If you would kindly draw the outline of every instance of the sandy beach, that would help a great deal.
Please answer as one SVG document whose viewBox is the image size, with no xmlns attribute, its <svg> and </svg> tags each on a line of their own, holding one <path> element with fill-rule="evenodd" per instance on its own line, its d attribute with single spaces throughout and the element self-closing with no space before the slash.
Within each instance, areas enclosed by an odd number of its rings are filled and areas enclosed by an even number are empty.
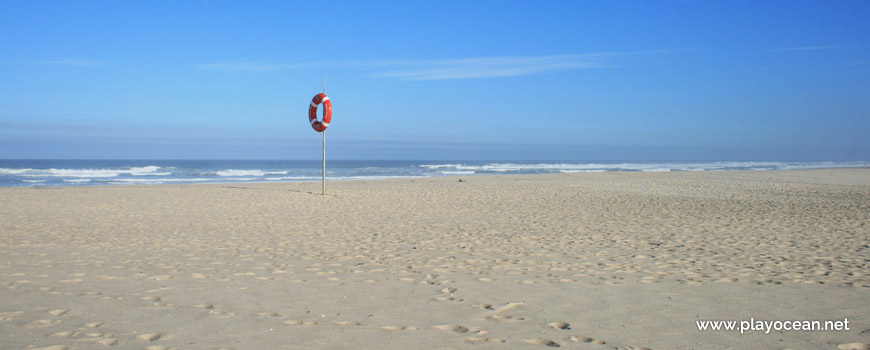
<svg viewBox="0 0 870 350">
<path fill-rule="evenodd" d="M 320 196 L 320 183 L 236 184 L 35 188 L 0 188 L 0 349 L 540 349 L 550 347 L 582 349 L 870 349 L 870 169 L 825 169 L 792 171 L 668 172 L 620 172 L 495 176 L 450 177 L 327 183 L 327 196 Z M 698 321 L 750 321 L 848 321 L 849 330 L 699 331 Z"/>
</svg>

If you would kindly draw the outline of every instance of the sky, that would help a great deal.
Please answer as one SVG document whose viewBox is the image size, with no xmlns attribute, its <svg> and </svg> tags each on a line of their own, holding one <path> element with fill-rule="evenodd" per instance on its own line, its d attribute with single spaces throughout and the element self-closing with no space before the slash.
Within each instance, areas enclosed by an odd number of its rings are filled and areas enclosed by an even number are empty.
<svg viewBox="0 0 870 350">
<path fill-rule="evenodd" d="M 329 159 L 477 160 L 788 161 L 870 161 L 870 1 L 395 1 L 299 2 L 289 1 L 0 1 L 0 159 L 320 159 L 322 139 L 306 119 L 310 99 L 325 88 L 333 105 L 333 119 L 326 133 Z"/>
</svg>

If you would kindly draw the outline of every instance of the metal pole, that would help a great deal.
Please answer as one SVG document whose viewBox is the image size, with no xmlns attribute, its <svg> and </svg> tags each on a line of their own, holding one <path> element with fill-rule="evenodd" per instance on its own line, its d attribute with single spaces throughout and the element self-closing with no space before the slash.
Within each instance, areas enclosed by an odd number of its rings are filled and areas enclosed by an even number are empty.
<svg viewBox="0 0 870 350">
<path fill-rule="evenodd" d="M 322 179 L 322 195 L 325 195 L 325 178 L 326 160 L 325 155 L 326 157 L 325 144 L 326 146 L 325 134 L 325 130 L 322 132 L 323 136 L 323 158 Z"/>
<path fill-rule="evenodd" d="M 326 153 L 325 148 L 326 144 L 325 135 L 325 128 L 322 132 L 323 136 L 323 154 L 322 158 L 323 162 L 322 171 L 322 195 L 325 195 L 325 180 L 326 158 Z M 326 86 L 326 78 L 324 75 L 323 89 L 323 93 L 325 94 Z M 324 108 L 324 115 L 325 113 L 325 106 Z"/>
</svg>

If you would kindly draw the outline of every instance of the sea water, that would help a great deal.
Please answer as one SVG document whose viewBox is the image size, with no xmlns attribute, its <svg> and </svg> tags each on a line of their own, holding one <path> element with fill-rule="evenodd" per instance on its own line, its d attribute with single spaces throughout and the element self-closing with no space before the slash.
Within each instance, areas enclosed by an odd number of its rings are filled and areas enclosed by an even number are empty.
<svg viewBox="0 0 870 350">
<path fill-rule="evenodd" d="M 321 181 L 321 160 L 0 160 L 0 187 L 46 187 L 102 185 L 150 185 L 157 184 Z M 327 163 L 327 180 L 342 180 L 431 177 L 440 176 L 468 176 L 486 174 L 530 174 L 615 171 L 730 171 L 803 169 L 853 167 L 870 167 L 870 162 L 609 162 L 559 161 L 551 162 L 529 161 L 460 161 L 334 160 Z"/>
</svg>

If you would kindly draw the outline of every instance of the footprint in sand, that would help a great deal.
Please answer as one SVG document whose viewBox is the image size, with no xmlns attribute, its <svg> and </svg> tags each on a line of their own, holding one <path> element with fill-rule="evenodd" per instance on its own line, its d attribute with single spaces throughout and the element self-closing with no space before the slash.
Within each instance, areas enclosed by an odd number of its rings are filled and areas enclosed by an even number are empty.
<svg viewBox="0 0 870 350">
<path fill-rule="evenodd" d="M 497 322 L 510 322 L 521 321 L 525 319 L 522 317 L 513 316 L 505 315 L 492 315 L 486 317 L 486 320 Z"/>
<path fill-rule="evenodd" d="M 55 310 L 49 311 L 49 315 L 50 314 L 54 316 L 60 316 L 65 314 L 70 310 L 66 309 L 57 309 Z"/>
<path fill-rule="evenodd" d="M 28 324 L 28 327 L 35 328 L 39 328 L 46 327 L 57 324 L 62 322 L 59 320 L 49 320 L 44 319 L 40 320 L 37 320 L 33 321 Z"/>
<path fill-rule="evenodd" d="M 525 305 L 525 301 L 522 301 L 518 302 L 510 302 L 501 307 L 494 311 L 497 313 L 501 313 L 515 309 L 524 305 Z"/>
<path fill-rule="evenodd" d="M 850 343 L 848 344 L 839 344 L 838 347 L 839 350 L 870 350 L 870 344 L 866 343 Z"/>
<path fill-rule="evenodd" d="M 167 346 L 159 345 L 154 345 L 147 347 L 146 350 L 167 350 L 174 349 Z"/>
<path fill-rule="evenodd" d="M 281 317 L 281 315 L 275 312 L 261 312 L 256 315 L 267 317 Z"/>
<path fill-rule="evenodd" d="M 461 333 L 465 333 L 469 331 L 470 330 L 466 327 L 460 325 L 452 324 L 443 324 L 445 325 L 440 325 L 434 326 L 432 327 L 440 330 L 451 331 Z"/>
<path fill-rule="evenodd" d="M 0 313 L 0 322 L 13 320 L 16 316 L 20 316 L 26 313 L 23 311 L 11 311 L 9 312 L 4 312 Z"/>
<path fill-rule="evenodd" d="M 491 304 L 481 304 L 477 305 L 474 305 L 482 309 L 487 310 L 494 310 Z"/>
<path fill-rule="evenodd" d="M 589 343 L 598 345 L 602 345 L 606 344 L 606 342 L 601 340 L 597 340 L 589 337 L 577 336 L 571 336 L 570 339 L 572 342 L 585 343 Z"/>
<path fill-rule="evenodd" d="M 154 341 L 159 339 L 163 336 L 162 335 L 161 333 L 146 333 L 138 336 L 136 337 L 142 340 L 149 341 Z"/>
<path fill-rule="evenodd" d="M 483 337 L 466 337 L 464 340 L 471 343 L 480 343 L 485 342 L 489 340 L 489 338 Z"/>
<path fill-rule="evenodd" d="M 360 326 L 361 324 L 360 322 L 352 321 L 335 321 L 334 324 L 341 326 Z"/>
<path fill-rule="evenodd" d="M 67 350 L 70 348 L 69 347 L 62 345 L 53 345 L 49 346 L 37 348 L 33 348 L 27 350 Z"/>
<path fill-rule="evenodd" d="M 474 344 L 482 343 L 486 342 L 497 343 L 503 343 L 506 341 L 502 339 L 483 337 L 468 337 L 463 339 L 466 340 L 464 341 Z"/>
<path fill-rule="evenodd" d="M 558 343 L 552 340 L 546 339 L 522 339 L 521 341 L 528 344 L 534 344 L 545 345 L 551 347 L 558 347 L 562 346 Z"/>
<path fill-rule="evenodd" d="M 547 324 L 555 329 L 565 330 L 569 330 L 570 328 L 570 324 L 566 322 L 551 322 Z"/>
<path fill-rule="evenodd" d="M 417 330 L 419 329 L 415 327 L 399 326 L 382 326 L 384 327 L 380 327 L 380 329 L 388 331 L 396 331 L 413 330 Z"/>
<path fill-rule="evenodd" d="M 450 301 L 461 302 L 465 300 L 461 298 L 452 297 L 454 296 L 451 296 L 447 297 L 439 297 L 433 298 L 433 300 L 442 301 Z"/>
<path fill-rule="evenodd" d="M 299 325 L 306 326 L 316 325 L 318 323 L 314 322 L 297 320 L 286 320 L 281 322 L 287 325 L 295 326 Z"/>
<path fill-rule="evenodd" d="M 59 332 L 51 334 L 50 336 L 68 338 L 78 334 L 77 332 L 71 331 L 61 331 L 63 332 Z"/>
<path fill-rule="evenodd" d="M 230 312 L 220 311 L 210 310 L 208 314 L 216 316 L 223 318 L 228 318 L 233 317 L 237 315 L 238 314 L 234 312 Z"/>
<path fill-rule="evenodd" d="M 75 279 L 66 279 L 58 281 L 61 283 L 80 283 L 85 281 L 82 279 L 77 278 Z"/>
<path fill-rule="evenodd" d="M 111 338 L 104 338 L 97 341 L 98 344 L 111 346 L 117 344 L 117 339 Z"/>
</svg>

